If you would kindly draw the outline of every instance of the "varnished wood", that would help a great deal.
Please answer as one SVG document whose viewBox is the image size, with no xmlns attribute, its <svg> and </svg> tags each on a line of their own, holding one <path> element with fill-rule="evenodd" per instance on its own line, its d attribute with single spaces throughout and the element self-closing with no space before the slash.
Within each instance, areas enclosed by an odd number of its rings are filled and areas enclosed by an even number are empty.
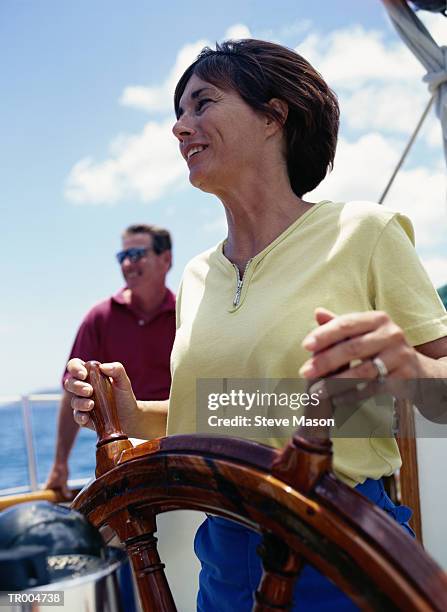
<svg viewBox="0 0 447 612">
<path fill-rule="evenodd" d="M 71 502 L 81 490 L 77 488 L 69 491 L 69 495 L 67 497 L 59 488 L 58 490 L 48 489 L 44 489 L 21 494 L 11 495 L 0 497 L 0 511 L 12 506 L 22 503 L 37 501 L 47 501 L 54 503 Z"/>
<path fill-rule="evenodd" d="M 305 493 L 311 491 L 323 474 L 330 471 L 332 466 L 332 444 L 330 440 L 324 440 L 317 438 L 305 438 L 297 433 L 279 454 L 273 463 L 271 469 L 272 474 L 291 485 L 299 491 Z"/>
<path fill-rule="evenodd" d="M 296 580 L 304 564 L 303 558 L 288 547 L 286 543 L 270 533 L 265 531 L 262 543 L 258 551 L 263 563 L 263 574 L 255 595 L 255 604 L 252 612 L 280 612 L 291 608 L 293 604 L 293 593 Z"/>
<path fill-rule="evenodd" d="M 200 453 L 194 454 L 193 436 L 178 436 L 185 439 L 190 452 L 161 452 L 129 461 L 97 480 L 75 500 L 75 507 L 84 513 L 97 526 L 108 523 L 114 515 L 129 506 L 145 508 L 156 513 L 184 508 L 200 510 L 235 520 L 258 530 L 260 525 L 288 543 L 291 548 L 329 577 L 364 608 L 370 599 L 376 608 L 393 605 L 404 610 L 440 610 L 447 605 L 447 581 L 442 571 L 404 531 L 390 517 L 359 494 L 328 475 L 322 477 L 311 496 L 303 495 L 269 474 L 265 466 L 266 453 L 273 461 L 277 455 L 276 451 L 260 445 L 261 465 L 256 467 L 255 443 L 249 443 L 252 461 L 250 466 L 243 462 L 220 458 L 212 454 L 213 442 L 221 443 L 220 438 L 200 440 Z M 210 454 L 204 452 L 205 440 Z"/>
<path fill-rule="evenodd" d="M 176 612 L 175 604 L 164 571 L 164 565 L 161 561 L 157 550 L 156 525 L 155 514 L 152 512 L 136 514 L 127 506 L 112 516 L 107 524 L 118 536 L 125 545 L 132 564 L 141 602 L 145 611 Z M 122 430 L 119 422 L 112 385 L 109 379 L 101 372 L 99 362 L 91 361 L 86 364 L 88 379 L 93 388 L 94 408 L 90 414 L 98 436 L 96 455 L 96 476 L 99 477 L 121 463 L 123 452 L 131 453 L 134 449 L 126 434 Z"/>
<path fill-rule="evenodd" d="M 96 455 L 96 475 L 97 477 L 105 473 L 114 467 L 117 463 L 123 451 L 133 448 L 127 436 L 121 429 L 117 413 L 115 399 L 111 383 L 108 377 L 101 372 L 99 362 L 95 361 L 90 361 L 85 364 L 88 374 L 87 381 L 93 386 L 93 394 L 92 398 L 95 404 L 94 408 L 90 413 L 98 437 Z"/>
<path fill-rule="evenodd" d="M 412 508 L 413 515 L 410 521 L 410 525 L 413 529 L 419 542 L 423 542 L 419 485 L 419 478 L 417 457 L 416 434 L 414 416 L 414 409 L 411 403 L 407 400 L 397 400 L 396 405 L 399 422 L 399 433 L 397 440 L 402 460 L 402 465 L 399 475 L 400 491 L 401 503 Z"/>
<path fill-rule="evenodd" d="M 134 570 L 135 579 L 137 583 L 140 599 L 145 610 L 160 612 L 176 612 L 176 606 L 164 571 L 165 566 L 161 561 L 157 548 L 157 539 L 154 535 L 157 529 L 155 515 L 152 511 L 143 509 L 137 511 L 130 506 L 111 517 L 109 524 L 125 545 Z"/>
<path fill-rule="evenodd" d="M 215 436 L 174 436 L 150 441 L 138 449 L 128 447 L 118 452 L 113 448 L 107 459 L 114 467 L 91 483 L 74 501 L 73 507 L 85 514 L 93 525 L 102 528 L 107 525 L 116 532 L 129 551 L 136 574 L 145 612 L 154 611 L 170 612 L 175 609 L 156 546 L 155 517 L 158 513 L 179 509 L 199 510 L 234 520 L 248 527 L 266 534 L 268 539 L 287 544 L 281 563 L 276 566 L 267 561 L 256 604 L 258 612 L 272 612 L 290 604 L 294 581 L 303 559 L 331 579 L 363 609 L 428 611 L 447 609 L 447 579 L 442 570 L 396 522 L 368 500 L 336 479 L 331 472 L 332 454 L 327 430 L 321 430 L 309 439 L 298 432 L 283 452 L 256 443 Z M 98 449 L 126 442 L 112 438 L 101 444 Z M 115 424 L 111 434 L 119 432 L 119 425 Z"/>
</svg>

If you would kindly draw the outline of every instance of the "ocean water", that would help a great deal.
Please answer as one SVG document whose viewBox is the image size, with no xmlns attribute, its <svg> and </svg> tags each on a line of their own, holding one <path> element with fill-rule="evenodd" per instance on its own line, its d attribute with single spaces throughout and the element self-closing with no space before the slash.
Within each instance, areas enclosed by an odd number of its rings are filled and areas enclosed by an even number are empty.
<svg viewBox="0 0 447 612">
<path fill-rule="evenodd" d="M 29 485 L 27 454 L 23 424 L 21 403 L 17 403 L 0 406 L 0 429 L 2 433 L 0 445 L 0 490 L 7 488 L 25 486 Z M 32 401 L 31 406 L 31 418 L 34 447 L 36 458 L 38 483 L 44 483 L 54 459 L 57 418 L 59 405 L 57 401 Z M 69 479 L 86 478 L 94 477 L 96 434 L 92 431 L 81 428 L 69 459 L 70 474 Z"/>
</svg>

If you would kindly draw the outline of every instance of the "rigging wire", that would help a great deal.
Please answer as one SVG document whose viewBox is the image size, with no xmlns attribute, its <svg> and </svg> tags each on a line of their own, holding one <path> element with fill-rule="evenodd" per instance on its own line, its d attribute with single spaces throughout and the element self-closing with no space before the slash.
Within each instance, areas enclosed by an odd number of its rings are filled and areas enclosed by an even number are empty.
<svg viewBox="0 0 447 612">
<path fill-rule="evenodd" d="M 419 120 L 416 127 L 407 144 L 386 186 L 378 202 L 380 204 L 382 204 L 386 197 L 393 183 L 395 178 L 407 156 L 428 114 L 435 99 L 435 95 L 433 94 L 430 99 Z"/>
</svg>

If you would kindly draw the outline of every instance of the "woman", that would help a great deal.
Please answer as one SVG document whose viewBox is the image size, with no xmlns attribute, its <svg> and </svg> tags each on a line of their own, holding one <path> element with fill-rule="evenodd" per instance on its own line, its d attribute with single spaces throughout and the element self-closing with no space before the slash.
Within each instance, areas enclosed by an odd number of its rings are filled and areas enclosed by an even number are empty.
<svg viewBox="0 0 447 612">
<path fill-rule="evenodd" d="M 326 201 L 312 204 L 301 197 L 319 184 L 334 161 L 339 114 L 336 97 L 309 63 L 293 51 L 272 43 L 254 40 L 243 40 L 204 50 L 181 78 L 175 92 L 176 121 L 173 130 L 189 170 L 192 185 L 217 196 L 225 207 L 229 233 L 225 242 L 193 259 L 185 269 L 177 307 L 177 333 L 172 356 L 173 378 L 169 402 L 136 403 L 127 378 L 121 364 L 104 364 L 102 370 L 114 380 L 120 412 L 125 430 L 136 437 L 153 437 L 168 434 L 195 432 L 196 382 L 198 378 L 295 378 L 298 372 L 305 378 L 319 378 L 334 374 L 340 378 L 420 378 L 447 377 L 447 364 L 439 359 L 447 354 L 447 316 L 412 247 L 412 226 L 405 217 L 369 203 L 336 204 Z M 250 611 L 253 591 L 261 572 L 255 552 L 259 536 L 226 520 L 210 518 L 201 526 L 194 545 L 202 564 L 198 608 L 207 612 L 215 610 Z M 409 512 L 395 510 L 383 491 L 381 477 L 392 472 L 401 465 L 395 439 L 370 437 L 334 440 L 334 467 L 339 477 L 391 513 L 402 525 L 409 519 Z M 355 609 L 348 599 L 317 572 L 307 566 L 296 586 L 296 600 L 302 609 Z M 72 360 L 65 389 L 77 395 L 72 402 L 78 424 L 86 424 L 93 402 L 82 361 Z M 272 438 L 266 442 L 279 446 L 282 440 Z"/>
</svg>

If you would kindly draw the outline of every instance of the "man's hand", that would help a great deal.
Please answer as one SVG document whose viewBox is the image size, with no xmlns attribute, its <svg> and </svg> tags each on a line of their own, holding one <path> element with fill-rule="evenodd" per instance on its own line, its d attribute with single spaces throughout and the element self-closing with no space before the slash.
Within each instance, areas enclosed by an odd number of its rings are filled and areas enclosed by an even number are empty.
<svg viewBox="0 0 447 612">
<path fill-rule="evenodd" d="M 61 491 L 63 495 L 66 499 L 70 499 L 70 495 L 69 490 L 67 484 L 69 472 L 67 462 L 61 463 L 55 462 L 51 469 L 44 487 L 46 489 L 50 489 L 57 490 Z"/>
</svg>

